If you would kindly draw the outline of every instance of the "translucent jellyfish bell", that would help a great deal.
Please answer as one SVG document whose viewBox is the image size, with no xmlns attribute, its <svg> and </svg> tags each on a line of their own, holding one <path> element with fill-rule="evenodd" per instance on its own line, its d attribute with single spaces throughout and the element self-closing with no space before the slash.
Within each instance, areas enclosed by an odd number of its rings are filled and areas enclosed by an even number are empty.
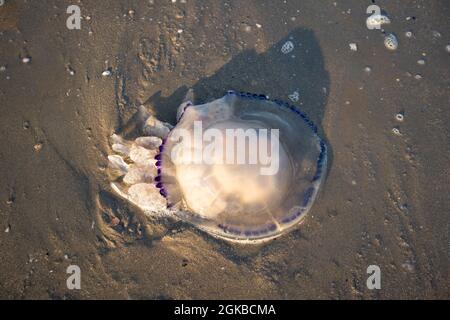
<svg viewBox="0 0 450 320">
<path fill-rule="evenodd" d="M 215 236 L 234 241 L 260 241 L 273 238 L 295 226 L 304 218 L 314 202 L 325 171 L 326 163 L 326 145 L 318 135 L 316 126 L 299 110 L 283 102 L 269 100 L 266 96 L 229 91 L 224 97 L 202 105 L 194 105 L 190 102 L 183 103 L 179 108 L 176 127 L 165 132 L 165 125 L 149 117 L 143 130 L 151 135 L 139 138 L 132 142 L 127 142 L 115 135 L 120 140 L 113 149 L 129 158 L 128 164 L 110 155 L 110 171 L 115 172 L 113 186 L 116 191 L 151 215 L 166 213 L 187 221 Z M 153 144 L 144 140 L 152 139 Z"/>
</svg>

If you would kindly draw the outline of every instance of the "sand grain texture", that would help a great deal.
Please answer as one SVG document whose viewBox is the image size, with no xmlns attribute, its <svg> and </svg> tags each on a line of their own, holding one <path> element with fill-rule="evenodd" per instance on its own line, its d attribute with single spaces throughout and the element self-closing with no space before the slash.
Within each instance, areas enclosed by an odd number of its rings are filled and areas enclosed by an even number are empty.
<svg viewBox="0 0 450 320">
<path fill-rule="evenodd" d="M 384 49 L 382 33 L 365 28 L 366 8 L 372 1 L 267 1 L 153 1 L 81 1 L 82 30 L 67 30 L 66 23 L 68 1 L 8 1 L 0 10 L 0 64 L 7 68 L 0 72 L 0 165 L 0 299 L 78 299 L 101 298 L 162 299 L 198 298 L 353 299 L 449 299 L 449 211 L 450 205 L 449 54 L 444 47 L 450 43 L 450 6 L 444 1 L 376 1 L 393 19 L 387 29 L 399 37 L 399 49 L 392 52 Z M 188 88 L 192 86 L 201 102 L 220 97 L 228 89 L 268 94 L 285 101 L 295 91 L 300 92 L 297 104 L 316 122 L 331 148 L 328 177 L 305 223 L 294 231 L 263 246 L 237 246 L 218 241 L 182 222 L 153 221 L 111 194 L 104 170 L 109 149 L 107 137 L 121 128 L 141 104 L 151 107 L 160 119 L 174 123 L 177 106 Z M 66 289 L 66 267 L 71 264 L 79 265 L 82 271 L 82 290 Z M 374 263 L 382 269 L 382 290 L 368 290 L 366 268 Z M 280 49 L 287 40 L 294 42 L 294 50 L 285 56 Z M 405 121 L 397 122 L 394 115 L 402 111 Z M 359 47 L 355 53 L 348 48 L 353 41 Z M 408 39 L 403 34 L 411 29 L 415 37 Z M 31 57 L 31 63 L 23 64 L 22 57 Z M 101 73 L 109 69 L 112 74 L 107 78 Z M 417 65 L 418 59 L 425 59 L 425 65 Z M 395 126 L 401 135 L 391 133 Z"/>
</svg>

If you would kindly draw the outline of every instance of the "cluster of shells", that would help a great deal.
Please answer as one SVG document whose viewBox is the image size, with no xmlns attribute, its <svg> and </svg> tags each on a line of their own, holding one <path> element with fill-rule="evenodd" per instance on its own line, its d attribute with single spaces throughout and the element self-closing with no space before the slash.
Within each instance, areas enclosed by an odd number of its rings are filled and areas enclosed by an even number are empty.
<svg viewBox="0 0 450 320">
<path fill-rule="evenodd" d="M 382 14 L 376 14 L 368 17 L 366 21 L 367 28 L 371 30 L 376 29 L 381 29 L 383 25 L 386 25 L 391 23 L 391 22 L 390 18 L 386 15 Z M 385 35 L 384 42 L 385 47 L 389 50 L 396 50 L 398 47 L 398 42 L 397 38 L 394 33 L 389 33 Z"/>
</svg>

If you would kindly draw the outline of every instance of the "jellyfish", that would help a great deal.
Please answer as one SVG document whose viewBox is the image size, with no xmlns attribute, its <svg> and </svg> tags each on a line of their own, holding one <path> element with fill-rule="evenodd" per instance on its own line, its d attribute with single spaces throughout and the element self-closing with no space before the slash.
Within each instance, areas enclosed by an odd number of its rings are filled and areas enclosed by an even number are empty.
<svg viewBox="0 0 450 320">
<path fill-rule="evenodd" d="M 297 227 L 304 219 L 314 203 L 325 175 L 327 159 L 327 149 L 325 141 L 320 137 L 316 125 L 299 109 L 283 101 L 270 99 L 266 95 L 232 91 L 228 91 L 223 97 L 204 104 L 195 104 L 192 89 L 178 108 L 176 125 L 172 126 L 159 120 L 144 107 L 140 107 L 131 130 L 133 139 L 114 133 L 110 138 L 112 154 L 108 156 L 108 170 L 111 187 L 116 194 L 138 207 L 149 217 L 168 217 L 185 221 L 215 237 L 235 242 L 256 243 L 273 239 Z"/>
</svg>

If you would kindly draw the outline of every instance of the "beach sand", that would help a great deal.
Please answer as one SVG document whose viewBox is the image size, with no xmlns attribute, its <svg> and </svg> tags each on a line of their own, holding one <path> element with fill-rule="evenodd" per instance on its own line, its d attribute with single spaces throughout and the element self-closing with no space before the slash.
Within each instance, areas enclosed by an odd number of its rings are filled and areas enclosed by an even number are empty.
<svg viewBox="0 0 450 320">
<path fill-rule="evenodd" d="M 450 134 L 449 130 L 450 54 L 445 48 L 450 42 L 450 7 L 446 1 L 368 1 L 352 0 L 258 1 L 254 0 L 216 1 L 18 1 L 7 1 L 0 9 L 0 98 L 0 182 L 0 298 L 7 299 L 270 299 L 449 299 Z M 121 128 L 142 104 L 153 109 L 158 118 L 175 124 L 175 111 L 188 88 L 194 88 L 199 103 L 222 96 L 228 89 L 268 94 L 272 98 L 287 100 L 297 90 L 300 99 L 294 103 L 312 118 L 330 147 L 328 175 L 316 202 L 303 224 L 293 231 L 263 245 L 237 245 L 218 240 L 184 222 L 154 221 L 112 193 L 105 172 L 109 135 Z M 397 51 L 384 48 L 382 31 L 366 29 L 367 7 L 374 3 L 387 12 L 392 21 L 385 31 L 395 33 L 400 43 Z M 66 28 L 67 6 L 78 3 L 82 13 L 81 31 Z M 68 265 L 79 265 L 81 272 L 81 290 L 69 290 L 66 285 Z M 366 285 L 368 265 L 381 267 L 381 289 L 369 290 Z M 286 55 L 280 49 L 289 40 L 295 45 Z M 357 51 L 350 50 L 350 43 L 357 44 Z M 403 114 L 403 121 L 396 120 L 397 113 Z M 106 69 L 111 76 L 101 76 Z M 404 35 L 412 30 L 411 39 Z"/>
</svg>

